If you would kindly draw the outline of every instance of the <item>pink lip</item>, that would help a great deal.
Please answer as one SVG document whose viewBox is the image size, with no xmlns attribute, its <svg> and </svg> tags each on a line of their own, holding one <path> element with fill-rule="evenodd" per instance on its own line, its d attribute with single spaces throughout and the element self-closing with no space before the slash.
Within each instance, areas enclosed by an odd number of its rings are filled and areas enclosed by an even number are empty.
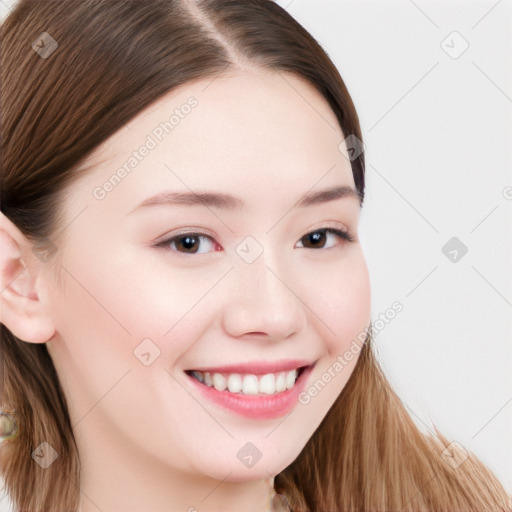
<svg viewBox="0 0 512 512">
<path fill-rule="evenodd" d="M 196 370 L 201 372 L 220 373 L 236 373 L 260 375 L 264 375 L 270 373 L 277 373 L 283 371 L 288 371 L 302 367 L 310 366 L 312 364 L 310 361 L 302 360 L 283 360 L 275 362 L 263 361 L 251 362 L 229 365 L 210 367 L 207 368 L 201 367 L 192 368 L 191 370 Z"/>
<path fill-rule="evenodd" d="M 194 387 L 206 398 L 211 401 L 240 415 L 253 419 L 269 419 L 281 417 L 290 412 L 297 404 L 299 395 L 303 390 L 315 364 L 306 367 L 299 376 L 292 388 L 283 392 L 272 395 L 244 395 L 240 393 L 232 393 L 228 391 L 221 391 L 203 384 L 190 375 L 188 377 Z M 229 374 L 234 372 L 230 367 L 218 367 L 222 369 L 230 368 Z M 280 364 L 278 368 L 282 369 L 284 365 Z M 289 369 L 297 368 L 297 366 L 293 366 Z M 237 370 L 242 366 L 236 366 Z M 250 369 L 255 369 L 252 365 Z"/>
</svg>

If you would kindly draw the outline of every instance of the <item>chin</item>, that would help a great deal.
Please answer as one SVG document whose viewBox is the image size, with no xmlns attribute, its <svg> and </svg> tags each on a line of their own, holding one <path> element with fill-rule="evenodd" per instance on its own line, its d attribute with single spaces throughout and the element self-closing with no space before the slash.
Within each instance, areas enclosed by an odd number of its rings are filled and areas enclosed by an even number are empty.
<svg viewBox="0 0 512 512">
<path fill-rule="evenodd" d="M 232 460 L 218 460 L 213 463 L 208 463 L 209 470 L 205 471 L 206 462 L 197 470 L 215 479 L 229 482 L 238 483 L 264 479 L 272 477 L 284 470 L 284 469 L 295 460 L 291 457 L 283 460 L 275 460 L 271 461 L 262 459 L 258 461 L 251 466 L 247 466 L 236 458 L 234 464 Z"/>
</svg>

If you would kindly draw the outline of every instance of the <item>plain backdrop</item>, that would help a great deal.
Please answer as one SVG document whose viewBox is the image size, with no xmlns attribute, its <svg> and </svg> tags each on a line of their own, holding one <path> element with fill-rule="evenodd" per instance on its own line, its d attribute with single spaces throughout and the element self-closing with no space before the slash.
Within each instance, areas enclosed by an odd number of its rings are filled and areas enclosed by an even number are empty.
<svg viewBox="0 0 512 512">
<path fill-rule="evenodd" d="M 314 35 L 338 67 L 358 110 L 364 139 L 367 170 L 367 192 L 361 216 L 360 235 L 368 262 L 372 286 L 372 314 L 374 322 L 398 300 L 404 309 L 376 332 L 375 345 L 386 374 L 423 432 L 433 431 L 432 423 L 445 435 L 479 457 L 498 476 L 508 491 L 512 492 L 512 64 L 512 1 L 482 1 L 284 0 L 278 2 Z M 15 2 L 0 0 L 2 18 Z M 6 497 L 0 501 L 0 512 L 10 511 Z"/>
</svg>

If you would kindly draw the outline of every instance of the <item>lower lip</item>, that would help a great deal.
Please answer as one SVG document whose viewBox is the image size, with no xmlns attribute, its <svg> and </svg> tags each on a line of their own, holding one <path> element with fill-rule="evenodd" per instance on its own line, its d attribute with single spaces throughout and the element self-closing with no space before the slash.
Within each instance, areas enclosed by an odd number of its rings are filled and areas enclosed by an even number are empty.
<svg viewBox="0 0 512 512">
<path fill-rule="evenodd" d="M 188 377 L 201 393 L 205 397 L 213 402 L 238 414 L 253 419 L 270 419 L 280 417 L 290 412 L 298 402 L 298 396 L 303 390 L 307 380 L 312 371 L 314 364 L 303 370 L 292 388 L 274 395 L 245 395 L 241 393 L 232 393 L 228 391 L 220 391 L 212 387 L 206 386 L 190 375 Z"/>
</svg>

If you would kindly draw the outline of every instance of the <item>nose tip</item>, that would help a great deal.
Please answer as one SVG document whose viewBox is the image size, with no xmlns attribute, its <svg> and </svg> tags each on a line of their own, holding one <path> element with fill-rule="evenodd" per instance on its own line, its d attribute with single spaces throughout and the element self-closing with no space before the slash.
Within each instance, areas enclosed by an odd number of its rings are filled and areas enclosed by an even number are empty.
<svg viewBox="0 0 512 512">
<path fill-rule="evenodd" d="M 232 286 L 223 313 L 223 325 L 226 331 L 234 337 L 249 336 L 253 337 L 257 336 L 266 337 L 272 340 L 286 339 L 304 328 L 306 321 L 303 303 L 293 292 L 292 283 L 288 283 L 267 265 L 263 263 L 240 270 L 232 278 Z"/>
</svg>

